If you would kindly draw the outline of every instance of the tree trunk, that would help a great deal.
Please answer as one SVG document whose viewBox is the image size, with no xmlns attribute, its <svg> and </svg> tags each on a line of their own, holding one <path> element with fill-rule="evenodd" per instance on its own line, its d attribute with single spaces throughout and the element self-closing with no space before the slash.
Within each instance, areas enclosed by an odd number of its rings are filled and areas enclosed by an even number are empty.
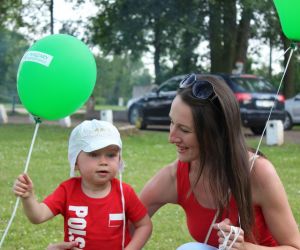
<svg viewBox="0 0 300 250">
<path fill-rule="evenodd" d="M 240 62 L 244 65 L 242 73 L 246 72 L 245 71 L 245 67 L 247 59 L 248 42 L 250 35 L 250 22 L 253 14 L 253 10 L 249 8 L 244 8 L 242 14 L 241 20 L 238 27 L 237 38 L 235 57 L 234 64 L 231 66 L 235 67 L 237 62 Z"/>
<path fill-rule="evenodd" d="M 294 95 L 295 91 L 295 56 L 292 56 L 289 63 L 283 82 L 283 93 L 286 99 L 287 98 L 291 97 Z M 282 38 L 284 46 L 284 51 L 290 47 L 291 45 L 291 41 L 282 34 Z M 285 53 L 284 58 L 284 67 L 286 67 L 290 55 L 290 51 L 287 53 Z"/>
<path fill-rule="evenodd" d="M 160 60 L 161 48 L 160 37 L 161 37 L 160 33 L 161 31 L 160 26 L 158 20 L 155 20 L 154 27 L 154 42 L 153 40 L 154 48 L 154 61 L 155 79 L 155 84 L 160 84 L 162 79 L 160 67 Z"/>
<path fill-rule="evenodd" d="M 269 48 L 270 46 L 269 53 L 269 60 L 268 75 L 269 79 L 273 78 L 272 77 L 272 64 L 273 56 L 272 58 L 273 44 L 272 39 L 269 39 Z"/>
<path fill-rule="evenodd" d="M 236 45 L 237 29 L 236 18 L 237 14 L 236 5 L 236 0 L 224 0 L 220 1 L 209 1 L 209 40 L 210 44 L 211 66 L 211 73 L 222 72 L 231 73 L 233 66 L 234 62 Z"/>
<path fill-rule="evenodd" d="M 210 50 L 211 70 L 210 68 L 211 73 L 220 72 L 222 71 L 222 64 L 223 64 L 220 59 L 220 55 L 222 54 L 223 49 L 222 45 L 221 30 L 221 8 L 220 4 L 217 3 L 212 1 L 209 1 L 209 38 Z"/>
<path fill-rule="evenodd" d="M 50 12 L 50 33 L 53 34 L 54 34 L 54 0 L 50 0 L 49 8 Z"/>
<path fill-rule="evenodd" d="M 181 55 L 179 65 L 180 63 L 180 67 L 183 71 L 184 72 L 189 73 L 195 71 L 196 69 L 197 58 L 193 52 L 193 48 L 195 47 L 195 44 L 193 44 L 193 38 L 194 34 L 190 30 L 186 30 L 183 34 L 182 39 L 182 48 L 184 49 L 182 54 Z"/>
<path fill-rule="evenodd" d="M 91 95 L 86 103 L 86 106 L 85 119 L 89 120 L 94 119 L 99 119 L 99 116 L 98 112 L 95 111 L 95 107 L 96 103 L 95 99 L 93 95 Z"/>
<path fill-rule="evenodd" d="M 226 0 L 222 3 L 224 4 L 223 9 L 224 20 L 223 23 L 223 42 L 224 46 L 223 47 L 222 60 L 223 72 L 230 73 L 231 73 L 233 67 L 234 61 L 235 52 L 236 48 L 237 28 L 236 18 L 237 14 L 236 5 L 236 0 Z"/>
</svg>

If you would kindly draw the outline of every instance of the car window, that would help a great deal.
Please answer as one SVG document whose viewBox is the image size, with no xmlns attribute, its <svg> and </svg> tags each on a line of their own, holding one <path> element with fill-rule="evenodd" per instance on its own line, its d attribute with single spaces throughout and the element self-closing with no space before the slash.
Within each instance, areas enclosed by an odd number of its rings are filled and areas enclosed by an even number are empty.
<svg viewBox="0 0 300 250">
<path fill-rule="evenodd" d="M 275 90 L 273 85 L 264 79 L 256 78 L 232 78 L 232 80 L 237 86 L 237 90 L 243 92 L 266 92 L 273 93 Z"/>
<path fill-rule="evenodd" d="M 164 83 L 163 83 L 159 89 L 160 92 L 166 92 L 173 91 L 177 91 L 177 89 L 179 85 L 180 80 L 179 80 L 172 79 L 168 80 Z"/>
</svg>

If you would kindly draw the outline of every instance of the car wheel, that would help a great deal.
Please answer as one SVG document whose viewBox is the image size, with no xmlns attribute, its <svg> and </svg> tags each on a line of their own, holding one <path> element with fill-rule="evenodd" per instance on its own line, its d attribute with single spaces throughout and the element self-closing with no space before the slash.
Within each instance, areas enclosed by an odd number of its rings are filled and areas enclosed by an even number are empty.
<svg viewBox="0 0 300 250">
<path fill-rule="evenodd" d="M 284 130 L 291 130 L 293 126 L 292 118 L 291 117 L 288 112 L 286 112 L 285 119 L 283 124 L 284 128 Z"/>
<path fill-rule="evenodd" d="M 134 125 L 139 129 L 144 129 L 148 126 L 147 125 L 144 120 L 142 113 L 138 106 L 134 106 L 130 108 L 129 113 L 128 119 L 130 124 Z"/>
<path fill-rule="evenodd" d="M 253 133 L 253 134 L 257 135 L 261 135 L 263 133 L 264 127 L 250 127 L 250 128 Z"/>
</svg>

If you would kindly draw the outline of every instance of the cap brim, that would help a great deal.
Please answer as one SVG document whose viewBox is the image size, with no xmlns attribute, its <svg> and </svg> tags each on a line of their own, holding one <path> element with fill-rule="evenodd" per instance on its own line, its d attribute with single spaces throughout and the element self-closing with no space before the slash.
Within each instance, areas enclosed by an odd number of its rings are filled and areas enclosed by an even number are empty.
<svg viewBox="0 0 300 250">
<path fill-rule="evenodd" d="M 111 145 L 115 145 L 119 147 L 121 150 L 121 146 L 119 142 L 111 139 L 107 140 L 100 140 L 95 139 L 84 147 L 83 146 L 82 151 L 86 152 L 90 152 L 105 148 L 106 147 Z"/>
</svg>

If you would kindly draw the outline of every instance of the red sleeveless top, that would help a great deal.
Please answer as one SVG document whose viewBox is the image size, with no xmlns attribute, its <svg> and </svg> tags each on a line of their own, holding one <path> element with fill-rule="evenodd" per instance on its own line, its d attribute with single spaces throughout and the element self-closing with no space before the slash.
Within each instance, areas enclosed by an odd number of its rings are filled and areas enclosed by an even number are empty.
<svg viewBox="0 0 300 250">
<path fill-rule="evenodd" d="M 189 231 L 191 235 L 196 241 L 200 242 L 204 242 L 205 239 L 215 215 L 218 210 L 203 207 L 202 205 L 198 203 L 193 193 L 193 191 L 188 197 L 188 193 L 191 187 L 189 179 L 189 163 L 185 163 L 178 161 L 177 174 L 177 184 L 178 204 L 184 209 L 186 216 L 187 224 Z M 265 222 L 261 207 L 254 205 L 255 222 L 253 232 L 256 242 L 252 242 L 264 246 L 276 246 L 278 245 L 272 236 Z M 230 201 L 230 206 L 229 210 L 224 211 L 222 215 L 222 220 L 228 217 L 235 226 L 239 226 L 238 219 L 238 210 L 233 196 L 231 196 Z M 207 243 L 212 246 L 217 247 L 219 246 L 217 232 L 218 231 L 213 229 Z"/>
</svg>

